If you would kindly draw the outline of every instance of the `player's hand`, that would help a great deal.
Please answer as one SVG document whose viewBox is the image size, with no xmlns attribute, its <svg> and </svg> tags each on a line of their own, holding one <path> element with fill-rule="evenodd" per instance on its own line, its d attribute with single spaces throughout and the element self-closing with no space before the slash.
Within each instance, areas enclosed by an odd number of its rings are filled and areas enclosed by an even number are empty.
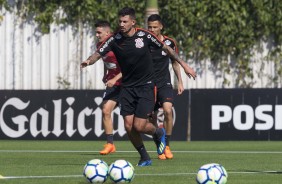
<svg viewBox="0 0 282 184">
<path fill-rule="evenodd" d="M 178 91 L 177 95 L 181 95 L 183 93 L 184 89 L 183 84 L 182 83 L 178 83 Z"/>
<path fill-rule="evenodd" d="M 116 82 L 115 80 L 111 79 L 112 80 L 109 80 L 104 84 L 108 87 L 113 87 Z"/>
<path fill-rule="evenodd" d="M 88 66 L 90 61 L 88 60 L 83 61 L 80 65 L 80 67 L 81 69 L 87 67 Z"/>
<path fill-rule="evenodd" d="M 190 67 L 187 65 L 185 65 L 184 70 L 186 74 L 190 79 L 192 77 L 195 81 L 196 75 L 196 74 L 194 70 Z"/>
</svg>

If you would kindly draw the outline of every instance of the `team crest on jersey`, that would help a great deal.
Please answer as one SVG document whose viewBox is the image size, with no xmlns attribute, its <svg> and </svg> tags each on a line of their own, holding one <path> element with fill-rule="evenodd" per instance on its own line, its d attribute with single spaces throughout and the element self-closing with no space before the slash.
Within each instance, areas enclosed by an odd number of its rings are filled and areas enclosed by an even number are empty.
<svg viewBox="0 0 282 184">
<path fill-rule="evenodd" d="M 169 40 L 165 40 L 165 44 L 167 45 L 171 45 L 171 41 Z"/>
<path fill-rule="evenodd" d="M 116 34 L 115 38 L 117 39 L 121 39 L 122 37 L 122 35 L 118 33 L 119 34 Z"/>
<path fill-rule="evenodd" d="M 145 35 L 145 32 L 141 31 L 137 33 L 138 34 L 136 35 L 141 37 Z"/>
<path fill-rule="evenodd" d="M 135 39 L 135 44 L 136 48 L 140 48 L 144 47 L 144 43 L 142 38 L 139 38 Z"/>
</svg>

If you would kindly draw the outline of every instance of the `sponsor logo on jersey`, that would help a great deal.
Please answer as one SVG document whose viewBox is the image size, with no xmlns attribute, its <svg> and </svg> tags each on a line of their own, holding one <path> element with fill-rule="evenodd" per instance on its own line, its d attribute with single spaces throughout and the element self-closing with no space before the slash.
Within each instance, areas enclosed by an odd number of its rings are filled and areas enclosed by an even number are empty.
<svg viewBox="0 0 282 184">
<path fill-rule="evenodd" d="M 165 44 L 167 45 L 171 45 L 171 41 L 169 40 L 165 40 Z"/>
<path fill-rule="evenodd" d="M 117 67 L 118 66 L 114 63 L 104 62 L 105 65 L 107 69 L 116 69 Z"/>
<path fill-rule="evenodd" d="M 103 45 L 99 50 L 101 52 L 103 52 L 105 48 L 109 46 L 109 43 L 115 39 L 112 37 L 110 37 Z"/>
<path fill-rule="evenodd" d="M 157 45 L 157 46 L 161 47 L 161 43 L 155 38 L 154 37 L 150 37 L 151 41 Z M 149 37 L 148 36 L 148 38 L 149 38 Z"/>
<path fill-rule="evenodd" d="M 145 32 L 141 31 L 137 33 L 138 34 L 136 35 L 141 37 L 145 35 Z"/>
<path fill-rule="evenodd" d="M 121 39 L 122 37 L 122 35 L 118 33 L 119 34 L 116 34 L 115 38 L 117 39 Z"/>
<path fill-rule="evenodd" d="M 144 43 L 142 38 L 139 38 L 135 39 L 136 44 L 135 42 L 135 44 L 136 48 L 140 48 L 144 47 Z"/>
</svg>

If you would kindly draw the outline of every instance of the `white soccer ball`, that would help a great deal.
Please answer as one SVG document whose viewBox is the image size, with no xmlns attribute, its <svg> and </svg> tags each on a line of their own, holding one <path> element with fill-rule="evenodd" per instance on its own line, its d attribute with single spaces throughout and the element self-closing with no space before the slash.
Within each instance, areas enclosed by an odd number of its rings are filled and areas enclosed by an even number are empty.
<svg viewBox="0 0 282 184">
<path fill-rule="evenodd" d="M 109 167 L 109 176 L 111 180 L 115 183 L 129 183 L 133 180 L 134 176 L 134 168 L 131 163 L 125 160 L 116 160 L 116 161 L 112 163 Z"/>
<path fill-rule="evenodd" d="M 198 184 L 226 184 L 228 175 L 225 169 L 222 165 L 216 163 L 212 163 L 210 164 L 206 164 L 200 167 L 197 174 L 196 180 Z"/>
<path fill-rule="evenodd" d="M 94 159 L 89 161 L 88 161 L 84 167 L 83 172 L 83 174 L 90 183 L 103 183 L 106 181 L 108 174 L 108 167 L 107 163 L 102 160 L 98 159 Z"/>
</svg>

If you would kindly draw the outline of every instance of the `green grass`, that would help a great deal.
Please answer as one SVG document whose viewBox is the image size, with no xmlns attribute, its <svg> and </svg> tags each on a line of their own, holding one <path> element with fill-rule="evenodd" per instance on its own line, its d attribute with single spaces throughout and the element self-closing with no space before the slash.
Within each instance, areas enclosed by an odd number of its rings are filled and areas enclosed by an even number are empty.
<svg viewBox="0 0 282 184">
<path fill-rule="evenodd" d="M 246 142 L 248 141 L 234 142 L 171 142 L 171 147 L 174 152 L 174 159 L 162 161 L 158 160 L 154 144 L 149 141 L 144 143 L 153 161 L 153 165 L 149 167 L 135 167 L 135 171 L 136 175 L 132 183 L 139 184 L 183 184 L 181 183 L 195 184 L 196 173 L 199 167 L 204 164 L 213 162 L 222 164 L 226 169 L 228 173 L 228 184 L 263 184 L 268 183 L 277 184 L 281 184 L 282 180 L 282 142 Z M 42 178 L 0 179 L 0 184 L 19 184 L 23 183 L 36 184 L 87 184 L 86 180 L 82 175 L 82 169 L 86 162 L 92 159 L 97 158 L 102 159 L 109 164 L 115 160 L 120 159 L 126 159 L 135 166 L 139 159 L 138 153 L 134 149 L 130 142 L 124 141 L 115 142 L 118 151 L 123 151 L 105 156 L 100 156 L 98 152 L 104 143 L 100 141 L 9 141 L 0 140 L 0 174 L 4 177 L 11 176 L 45 176 Z M 46 176 L 58 176 L 58 178 L 47 178 Z M 108 179 L 106 183 L 112 183 Z M 275 172 L 265 172 L 267 171 L 277 171 Z M 70 177 L 62 177 L 68 175 Z"/>
</svg>

